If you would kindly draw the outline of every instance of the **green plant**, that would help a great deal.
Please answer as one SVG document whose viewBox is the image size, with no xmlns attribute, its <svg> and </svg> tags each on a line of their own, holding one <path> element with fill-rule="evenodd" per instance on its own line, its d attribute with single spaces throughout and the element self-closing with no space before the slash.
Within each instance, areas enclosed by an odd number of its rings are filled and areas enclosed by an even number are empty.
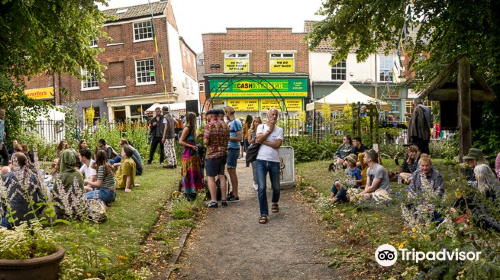
<svg viewBox="0 0 500 280">
<path fill-rule="evenodd" d="M 27 222 L 22 222 L 12 230 L 0 229 L 0 240 L 3 240 L 0 244 L 0 259 L 28 259 L 38 257 L 46 256 L 56 252 L 58 248 L 57 242 L 54 241 L 57 235 L 53 230 L 47 228 L 43 228 L 42 224 L 36 220 L 29 223 Z"/>
</svg>

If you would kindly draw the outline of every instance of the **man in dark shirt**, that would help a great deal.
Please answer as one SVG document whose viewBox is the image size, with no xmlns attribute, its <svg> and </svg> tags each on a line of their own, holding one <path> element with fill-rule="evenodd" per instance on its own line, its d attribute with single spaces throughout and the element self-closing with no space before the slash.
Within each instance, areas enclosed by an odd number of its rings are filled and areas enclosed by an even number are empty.
<svg viewBox="0 0 500 280">
<path fill-rule="evenodd" d="M 151 121 L 150 129 L 150 133 L 152 137 L 149 160 L 148 159 L 147 164 L 151 164 L 158 144 L 160 145 L 160 164 L 163 164 L 164 160 L 164 144 L 162 143 L 163 131 L 164 129 L 163 118 L 160 107 L 156 107 L 155 110 L 156 115 Z"/>
<path fill-rule="evenodd" d="M 361 137 L 357 136 L 356 135 L 353 139 L 353 147 L 354 145 L 353 153 L 357 155 L 360 153 L 364 153 L 365 150 L 368 150 L 368 147 L 367 147 L 363 144 L 362 143 Z"/>
</svg>

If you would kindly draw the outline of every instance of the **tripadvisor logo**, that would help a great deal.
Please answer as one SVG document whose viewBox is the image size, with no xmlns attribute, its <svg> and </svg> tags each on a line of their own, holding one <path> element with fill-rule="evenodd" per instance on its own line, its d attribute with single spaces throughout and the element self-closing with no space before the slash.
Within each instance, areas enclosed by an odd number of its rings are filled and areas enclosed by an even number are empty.
<svg viewBox="0 0 500 280">
<path fill-rule="evenodd" d="M 475 261 L 479 260 L 480 252 L 475 252 L 471 251 L 467 252 L 460 251 L 460 253 L 457 248 L 453 251 L 449 251 L 445 249 L 437 252 L 433 251 L 426 252 L 405 249 L 399 249 L 401 256 L 401 260 L 406 261 L 413 261 L 417 263 L 420 261 L 427 260 L 449 261 L 456 260 L 465 261 L 463 260 Z M 397 260 L 398 256 L 398 252 L 394 246 L 387 244 L 385 244 L 378 247 L 375 253 L 375 258 L 378 263 L 383 266 L 392 266 Z"/>
</svg>

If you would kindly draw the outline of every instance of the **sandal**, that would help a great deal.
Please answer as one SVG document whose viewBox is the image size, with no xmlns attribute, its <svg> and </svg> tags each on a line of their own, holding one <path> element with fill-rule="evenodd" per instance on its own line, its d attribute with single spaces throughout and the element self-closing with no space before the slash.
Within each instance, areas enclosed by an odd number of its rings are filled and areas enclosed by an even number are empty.
<svg viewBox="0 0 500 280">
<path fill-rule="evenodd" d="M 279 212 L 279 208 L 278 204 L 272 204 L 272 208 L 271 209 L 272 213 L 277 213 Z"/>
<path fill-rule="evenodd" d="M 259 219 L 259 224 L 266 224 L 268 220 L 267 216 L 261 216 Z"/>
</svg>

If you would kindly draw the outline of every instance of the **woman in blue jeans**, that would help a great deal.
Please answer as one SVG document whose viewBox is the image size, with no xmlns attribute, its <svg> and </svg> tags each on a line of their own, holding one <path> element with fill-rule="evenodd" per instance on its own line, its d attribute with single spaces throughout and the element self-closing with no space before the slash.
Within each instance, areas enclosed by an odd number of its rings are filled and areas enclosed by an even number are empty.
<svg viewBox="0 0 500 280">
<path fill-rule="evenodd" d="M 272 213 L 279 213 L 279 208 L 278 204 L 280 196 L 280 164 L 279 149 L 284 139 L 282 128 L 276 126 L 278 115 L 278 110 L 275 108 L 270 108 L 267 114 L 268 118 L 267 124 L 258 125 L 257 132 L 256 142 L 261 144 L 257 157 L 256 164 L 258 188 L 258 194 L 260 213 L 259 224 L 266 224 L 268 220 L 268 206 L 266 190 L 266 178 L 268 171 L 269 173 L 272 190 L 272 205 L 271 209 Z"/>
<path fill-rule="evenodd" d="M 86 199 L 99 199 L 108 204 L 114 201 L 116 196 L 115 187 L 116 182 L 115 179 L 115 171 L 112 165 L 109 164 L 105 151 L 99 150 L 95 156 L 95 160 L 97 167 L 97 180 L 95 181 L 86 180 L 83 182 L 87 185 L 91 185 L 95 190 L 86 193 Z"/>
<path fill-rule="evenodd" d="M 257 128 L 261 123 L 262 125 L 262 121 L 260 117 L 255 117 L 252 122 L 252 124 L 247 134 L 247 141 L 249 145 L 255 143 Z M 256 161 L 254 161 L 251 163 L 253 175 L 253 186 L 256 191 L 258 190 L 257 176 Z M 248 167 L 250 163 L 246 160 L 247 167 Z"/>
</svg>

